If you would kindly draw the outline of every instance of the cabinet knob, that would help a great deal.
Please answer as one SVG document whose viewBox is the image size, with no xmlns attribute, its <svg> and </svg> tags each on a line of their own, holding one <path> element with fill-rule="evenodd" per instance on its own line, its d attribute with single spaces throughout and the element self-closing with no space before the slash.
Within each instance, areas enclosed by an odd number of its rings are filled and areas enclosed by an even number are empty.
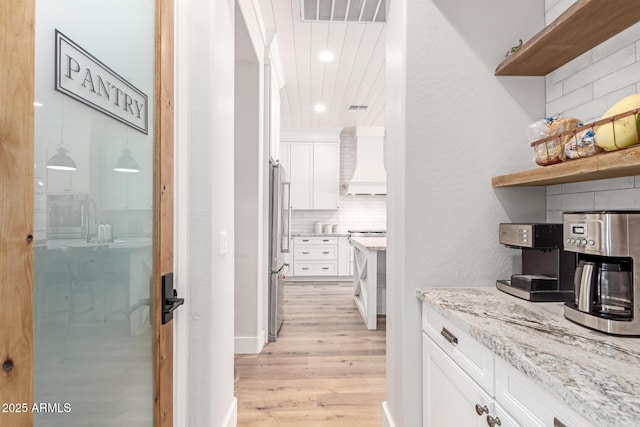
<svg viewBox="0 0 640 427">
<path fill-rule="evenodd" d="M 485 405 L 483 406 L 479 404 L 476 404 L 475 406 L 475 410 L 478 415 L 480 416 L 484 413 L 489 413 L 489 410 L 487 406 Z"/>
<path fill-rule="evenodd" d="M 501 419 L 500 421 L 499 417 L 495 417 L 495 418 L 489 415 L 487 415 L 487 424 L 491 427 L 497 426 L 495 425 L 501 426 Z"/>
</svg>

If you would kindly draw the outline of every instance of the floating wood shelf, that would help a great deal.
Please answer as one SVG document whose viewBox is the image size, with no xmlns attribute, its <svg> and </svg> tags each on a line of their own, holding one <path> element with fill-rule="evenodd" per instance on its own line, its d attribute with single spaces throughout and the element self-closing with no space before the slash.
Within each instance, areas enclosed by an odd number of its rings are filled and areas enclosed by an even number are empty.
<svg viewBox="0 0 640 427">
<path fill-rule="evenodd" d="M 496 69 L 495 75 L 544 76 L 634 24 L 640 21 L 640 7 L 637 0 L 579 0 L 553 22 L 528 41 L 517 51 L 505 59 Z"/>
<path fill-rule="evenodd" d="M 526 186 L 543 186 L 574 182 L 578 182 L 611 178 L 640 175 L 640 145 L 625 149 L 601 154 L 586 158 L 574 160 L 543 167 L 538 167 L 533 169 L 500 176 L 492 177 L 492 187 L 496 188 L 503 187 Z"/>
</svg>

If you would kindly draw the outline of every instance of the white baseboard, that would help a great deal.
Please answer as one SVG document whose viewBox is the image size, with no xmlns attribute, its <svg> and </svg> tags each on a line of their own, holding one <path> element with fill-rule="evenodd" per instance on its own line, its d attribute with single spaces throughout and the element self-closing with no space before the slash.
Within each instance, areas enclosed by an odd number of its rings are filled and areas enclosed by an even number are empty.
<svg viewBox="0 0 640 427">
<path fill-rule="evenodd" d="M 224 421 L 222 425 L 224 427 L 236 427 L 237 425 L 237 398 L 234 397 L 231 406 L 228 411 Z"/>
<path fill-rule="evenodd" d="M 395 427 L 395 424 L 392 417 L 390 412 L 386 401 L 383 401 L 382 406 L 383 415 L 382 426 L 385 427 Z"/>
<path fill-rule="evenodd" d="M 234 337 L 234 350 L 235 354 L 259 354 L 262 350 L 264 346 L 266 339 L 265 334 L 265 330 L 263 329 L 258 336 L 244 337 Z"/>
</svg>

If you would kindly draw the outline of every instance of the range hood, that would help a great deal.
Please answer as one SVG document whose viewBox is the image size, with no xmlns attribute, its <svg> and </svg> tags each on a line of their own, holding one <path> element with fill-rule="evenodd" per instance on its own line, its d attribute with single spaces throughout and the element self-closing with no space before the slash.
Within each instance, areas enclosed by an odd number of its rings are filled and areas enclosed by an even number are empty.
<svg viewBox="0 0 640 427">
<path fill-rule="evenodd" d="M 356 167 L 353 176 L 346 186 L 346 193 L 349 194 L 386 195 L 387 190 L 386 185 L 386 172 L 384 164 L 384 145 L 385 127 L 358 127 L 349 134 L 356 139 Z"/>
</svg>

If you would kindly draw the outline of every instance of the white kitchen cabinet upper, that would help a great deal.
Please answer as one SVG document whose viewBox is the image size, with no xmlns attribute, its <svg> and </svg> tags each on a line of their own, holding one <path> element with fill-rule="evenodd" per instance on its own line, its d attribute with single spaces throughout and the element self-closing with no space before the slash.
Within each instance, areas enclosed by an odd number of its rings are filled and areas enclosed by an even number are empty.
<svg viewBox="0 0 640 427">
<path fill-rule="evenodd" d="M 294 143 L 289 144 L 290 154 L 290 161 L 289 168 L 291 187 L 291 209 L 313 209 L 313 171 L 314 167 L 313 150 L 313 143 Z"/>
<path fill-rule="evenodd" d="M 339 151 L 340 145 L 336 143 L 315 142 L 313 146 L 313 209 L 326 209 L 330 210 L 339 208 L 339 176 L 340 172 Z"/>
<path fill-rule="evenodd" d="M 334 210 L 339 208 L 339 200 L 340 146 L 338 142 L 309 142 L 287 141 L 281 143 L 280 152 L 280 161 L 289 174 L 291 185 L 291 205 L 293 210 Z"/>
</svg>

